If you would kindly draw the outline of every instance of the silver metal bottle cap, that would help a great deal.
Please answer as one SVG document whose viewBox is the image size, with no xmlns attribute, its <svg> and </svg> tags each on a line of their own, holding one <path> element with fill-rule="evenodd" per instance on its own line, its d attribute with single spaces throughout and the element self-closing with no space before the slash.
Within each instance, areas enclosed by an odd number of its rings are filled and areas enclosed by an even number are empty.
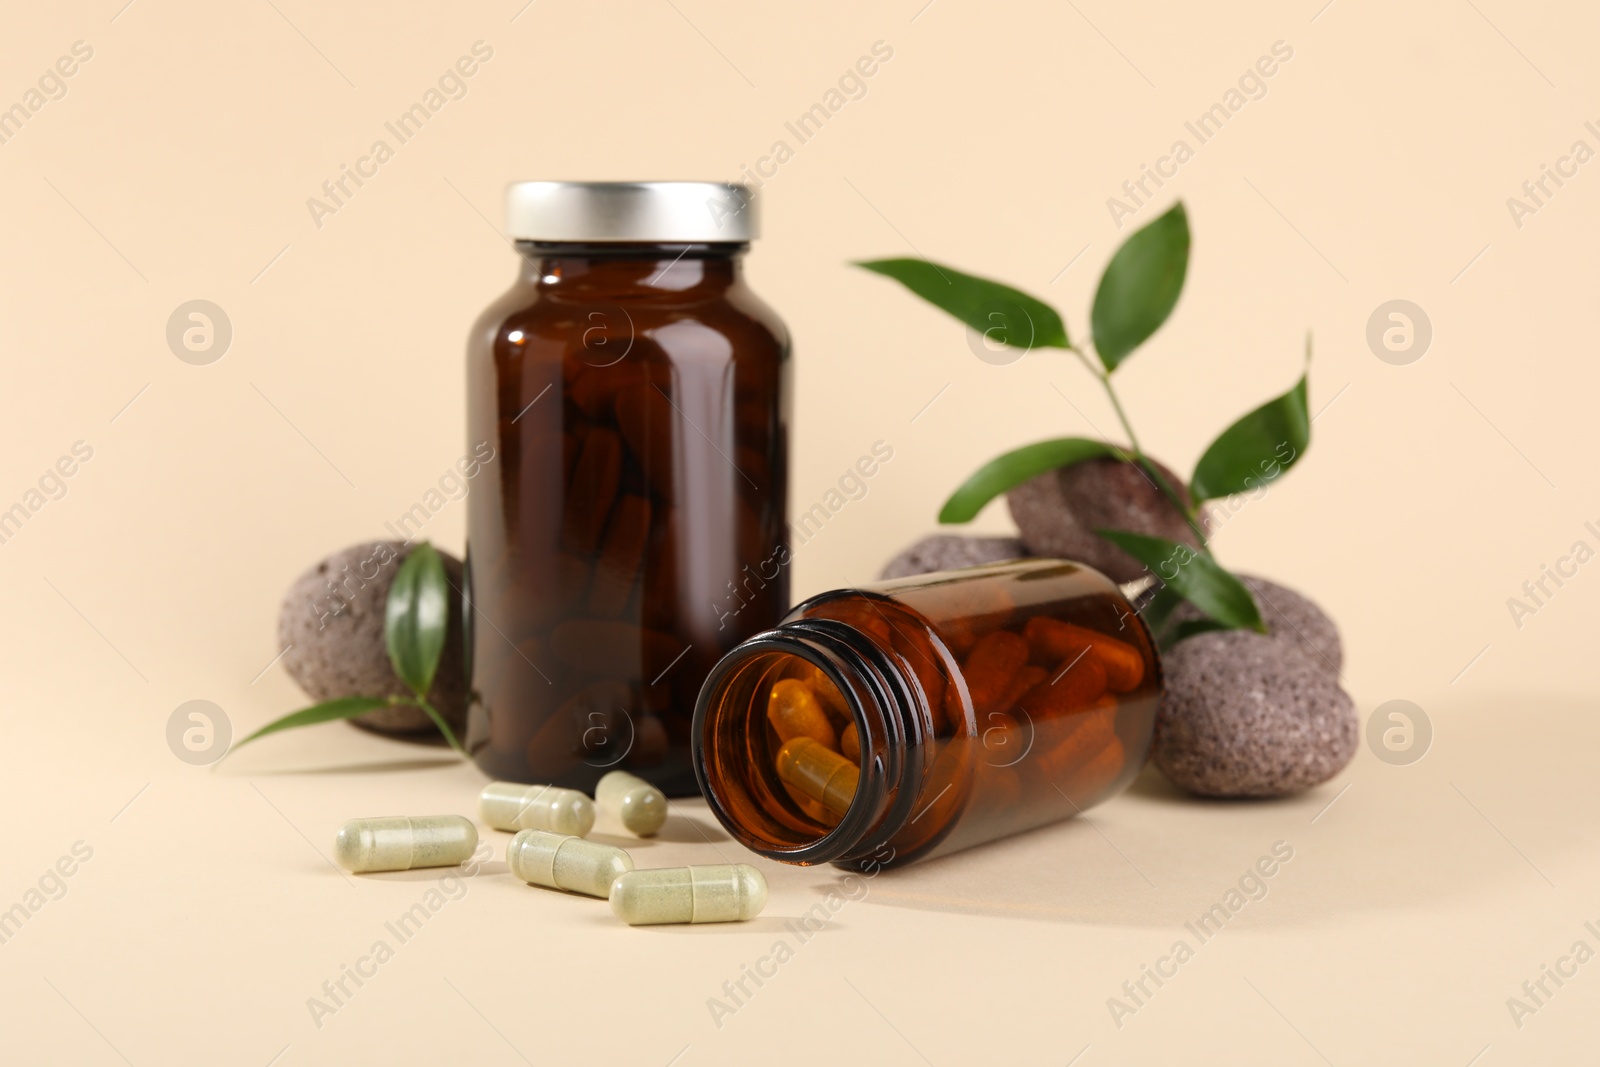
<svg viewBox="0 0 1600 1067">
<path fill-rule="evenodd" d="M 603 242 L 696 243 L 747 242 L 757 235 L 753 192 L 745 185 L 714 182 L 534 182 L 511 183 L 507 190 L 507 234 L 515 240 L 598 243 Z"/>
</svg>

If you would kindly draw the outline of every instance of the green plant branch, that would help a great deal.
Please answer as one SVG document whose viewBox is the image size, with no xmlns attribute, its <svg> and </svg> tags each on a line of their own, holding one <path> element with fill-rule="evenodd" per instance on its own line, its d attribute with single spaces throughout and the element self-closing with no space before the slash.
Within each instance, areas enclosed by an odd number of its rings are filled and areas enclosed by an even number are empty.
<svg viewBox="0 0 1600 1067">
<path fill-rule="evenodd" d="M 469 755 L 457 738 L 440 712 L 421 694 L 416 694 L 416 704 L 421 707 L 434 723 L 452 748 L 463 757 Z M 395 703 L 403 703 L 403 700 L 397 699 Z"/>
<path fill-rule="evenodd" d="M 1200 550 L 1210 556 L 1208 538 L 1199 523 L 1197 509 L 1186 504 L 1164 476 L 1145 453 L 1111 381 L 1111 372 L 1096 366 L 1079 345 L 1073 344 L 1068 348 L 1076 354 L 1087 370 L 1099 380 L 1128 439 L 1134 459 L 1184 519 L 1197 539 Z"/>
<path fill-rule="evenodd" d="M 1018 311 L 1037 326 L 1030 346 L 1070 351 L 1102 385 L 1129 444 L 1125 447 L 1098 439 L 1061 437 L 1013 449 L 981 466 L 948 498 L 938 516 L 941 523 L 970 522 L 987 503 L 1046 472 L 1097 458 L 1114 458 L 1134 464 L 1184 520 L 1193 537 L 1192 544 L 1126 530 L 1102 529 L 1095 532 L 1158 574 L 1164 584 L 1161 599 L 1168 609 L 1181 599 L 1195 606 L 1207 619 L 1184 624 L 1183 637 L 1215 625 L 1266 630 L 1251 591 L 1213 557 L 1201 519 L 1205 502 L 1252 489 L 1281 476 L 1303 453 L 1310 439 L 1306 372 L 1290 390 L 1236 419 L 1203 452 L 1188 483 L 1174 483 L 1145 452 L 1111 379 L 1116 369 L 1162 326 L 1177 304 L 1187 274 L 1191 237 L 1183 204 L 1179 203 L 1125 239 L 1101 274 L 1090 313 L 1090 341 L 1072 343 L 1059 312 L 1043 302 L 1003 284 L 917 259 L 872 260 L 858 265 L 899 282 L 911 292 L 987 336 L 999 307 L 1007 324 Z"/>
</svg>

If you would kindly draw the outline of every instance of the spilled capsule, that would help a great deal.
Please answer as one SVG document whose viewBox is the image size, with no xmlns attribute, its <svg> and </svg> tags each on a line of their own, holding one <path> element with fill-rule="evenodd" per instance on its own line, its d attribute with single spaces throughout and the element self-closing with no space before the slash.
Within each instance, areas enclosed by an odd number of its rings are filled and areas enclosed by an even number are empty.
<svg viewBox="0 0 1600 1067">
<path fill-rule="evenodd" d="M 627 830 L 641 837 L 650 837 L 660 830 L 667 816 L 667 801 L 662 791 L 644 779 L 622 770 L 614 770 L 601 777 L 595 788 L 595 802 L 599 809 L 616 815 Z"/>
<path fill-rule="evenodd" d="M 627 852 L 622 849 L 577 837 L 536 830 L 523 830 L 516 834 L 507 848 L 506 861 L 512 874 L 530 884 L 554 888 L 602 898 L 609 896 L 613 882 L 619 876 L 633 869 L 633 861 Z"/>
<path fill-rule="evenodd" d="M 617 917 L 630 925 L 739 921 L 754 918 L 764 908 L 768 894 L 765 879 L 756 868 L 743 864 L 644 869 L 623 873 L 611 885 L 610 904 Z"/>
<path fill-rule="evenodd" d="M 477 829 L 470 820 L 455 814 L 423 817 L 390 817 L 353 819 L 344 824 L 336 835 L 335 858 L 340 866 L 353 873 L 392 871 L 456 865 L 466 861 L 474 852 L 478 843 Z"/>
<path fill-rule="evenodd" d="M 506 782 L 495 782 L 485 786 L 480 795 L 480 817 L 497 830 L 512 831 L 535 829 L 582 837 L 591 830 L 595 817 L 595 807 L 589 797 L 576 790 L 546 785 L 528 785 Z"/>
</svg>

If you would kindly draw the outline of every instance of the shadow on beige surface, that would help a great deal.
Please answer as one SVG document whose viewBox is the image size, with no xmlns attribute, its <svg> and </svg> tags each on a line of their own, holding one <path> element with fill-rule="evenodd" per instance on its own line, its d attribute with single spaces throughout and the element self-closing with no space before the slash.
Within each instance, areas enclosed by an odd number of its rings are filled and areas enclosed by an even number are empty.
<svg viewBox="0 0 1600 1067">
<path fill-rule="evenodd" d="M 1488 899 L 1500 907 L 1535 905 L 1559 883 L 1600 821 L 1593 804 L 1581 796 L 1589 754 L 1600 749 L 1600 729 L 1592 709 L 1575 702 L 1529 702 L 1525 708 L 1454 708 L 1436 717 L 1433 750 L 1409 767 L 1384 764 L 1364 746 L 1350 767 L 1336 779 L 1302 795 L 1273 801 L 1205 800 L 1179 792 L 1152 767 L 1123 795 L 1079 818 L 953 856 L 881 873 L 864 900 L 874 906 L 1093 925 L 1172 928 L 1195 922 L 1228 894 L 1277 841 L 1295 850 L 1270 878 L 1246 881 L 1245 904 L 1233 913 L 1243 928 L 1269 930 L 1312 926 L 1372 913 L 1431 913 Z M 1540 731 L 1553 731 L 1568 738 L 1555 757 Z M 813 887 L 818 896 L 844 885 L 842 874 Z"/>
</svg>

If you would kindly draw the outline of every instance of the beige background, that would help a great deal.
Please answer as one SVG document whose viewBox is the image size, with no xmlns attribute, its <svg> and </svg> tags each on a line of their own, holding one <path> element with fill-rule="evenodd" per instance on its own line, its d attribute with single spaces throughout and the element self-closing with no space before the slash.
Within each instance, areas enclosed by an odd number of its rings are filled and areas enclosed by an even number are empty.
<svg viewBox="0 0 1600 1067">
<path fill-rule="evenodd" d="M 1518 227 L 1505 202 L 1582 140 L 1600 150 L 1595 11 L 1581 3 L 1201 4 L 885 2 L 761 7 L 703 0 L 591 4 L 344 5 L 114 1 L 10 9 L 0 36 L 0 107 L 16 102 L 79 40 L 94 54 L 0 151 L 0 331 L 10 403 L 0 424 L 0 507 L 11 505 L 80 440 L 94 455 L 0 552 L 5 594 L 1 908 L 19 900 L 80 839 L 94 855 L 0 952 L 6 1058 L 37 1063 L 567 1062 L 924 1061 L 1148 1062 L 1203 1048 L 1206 1062 L 1578 1063 L 1600 988 L 1591 964 L 1518 1030 L 1504 1002 L 1600 919 L 1594 804 L 1593 631 L 1600 581 L 1585 568 L 1518 629 L 1505 602 L 1600 522 L 1591 429 L 1598 164 L 1584 166 Z M 438 753 L 381 742 L 336 724 L 264 745 L 209 773 L 173 758 L 163 728 L 183 700 L 215 700 L 242 734 L 300 699 L 272 659 L 280 591 L 325 551 L 382 533 L 464 452 L 461 349 L 467 323 L 510 281 L 515 264 L 497 231 L 502 185 L 513 178 L 733 178 L 785 138 L 796 151 L 770 182 L 749 275 L 796 336 L 795 508 L 809 507 L 880 438 L 896 456 L 798 557 L 796 593 L 867 579 L 901 545 L 930 530 L 941 499 L 979 461 L 1033 439 L 1111 429 L 1111 414 L 1080 367 L 1050 352 L 997 368 L 974 358 L 960 327 L 847 260 L 920 253 L 1052 299 L 1082 335 L 1096 277 L 1121 237 L 1105 205 L 1280 40 L 1294 55 L 1135 219 L 1143 223 L 1181 195 L 1196 234 L 1187 290 L 1170 323 L 1118 376 L 1147 447 L 1185 472 L 1221 426 L 1295 380 L 1305 331 L 1315 333 L 1313 447 L 1299 469 L 1228 522 L 1216 544 L 1225 562 L 1305 588 L 1343 625 L 1349 687 L 1363 713 L 1401 697 L 1425 707 L 1437 738 L 1421 764 L 1390 768 L 1363 750 L 1346 778 L 1282 805 L 1182 802 L 1152 778 L 1087 821 L 878 880 L 719 1030 L 705 1004 L 823 894 L 834 873 L 776 869 L 769 915 L 752 927 L 628 932 L 596 904 L 527 891 L 494 864 L 321 1029 L 304 1002 L 438 881 L 436 872 L 342 880 L 325 862 L 335 826 L 354 814 L 466 809 L 481 777 Z M 1119 1030 L 1104 1003 L 1279 839 L 1298 851 L 1255 903 Z M 313 224 L 306 203 L 480 39 L 494 58 L 335 215 Z M 227 356 L 207 367 L 180 363 L 163 337 L 172 309 L 197 297 L 224 307 L 235 333 Z M 1414 365 L 1381 363 L 1364 338 L 1374 308 L 1399 297 L 1425 308 L 1435 340 Z M 880 40 L 894 55 L 808 144 L 784 130 Z M 698 806 L 686 804 L 649 860 L 712 862 L 731 850 Z M 452 502 L 426 535 L 458 552 L 464 508 Z M 998 506 L 977 527 L 1009 529 Z"/>
</svg>

